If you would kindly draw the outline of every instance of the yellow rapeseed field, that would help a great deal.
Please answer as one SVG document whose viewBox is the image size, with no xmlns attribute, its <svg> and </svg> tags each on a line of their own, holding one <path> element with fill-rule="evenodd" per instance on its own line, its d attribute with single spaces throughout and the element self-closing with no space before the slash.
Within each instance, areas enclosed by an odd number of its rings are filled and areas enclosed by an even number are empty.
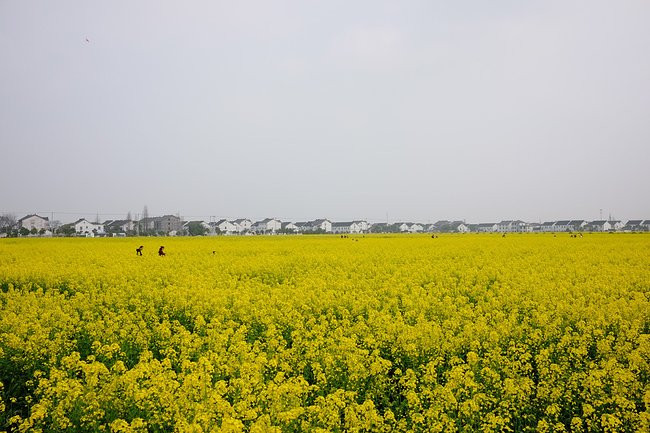
<svg viewBox="0 0 650 433">
<path fill-rule="evenodd" d="M 0 239 L 0 431 L 49 432 L 650 432 L 650 235 L 587 234 L 583 237 L 511 234 L 504 238 L 496 235 L 387 236 L 313 236 L 86 239 Z M 157 257 L 158 246 L 165 245 L 167 257 Z M 135 247 L 145 245 L 143 257 L 136 256 Z"/>
</svg>

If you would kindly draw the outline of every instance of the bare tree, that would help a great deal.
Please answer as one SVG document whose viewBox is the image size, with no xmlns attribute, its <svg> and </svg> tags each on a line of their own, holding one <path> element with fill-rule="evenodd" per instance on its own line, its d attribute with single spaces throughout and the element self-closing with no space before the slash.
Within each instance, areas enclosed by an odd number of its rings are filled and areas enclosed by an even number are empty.
<svg viewBox="0 0 650 433">
<path fill-rule="evenodd" d="M 54 232 L 59 229 L 62 225 L 61 221 L 57 220 L 51 220 L 49 224 L 50 229 Z"/>
<path fill-rule="evenodd" d="M 143 212 L 141 221 L 144 221 L 143 234 L 146 234 L 148 231 L 148 223 L 149 225 L 148 219 L 149 215 L 148 212 L 148 208 L 146 204 L 143 209 Z"/>
<path fill-rule="evenodd" d="M 10 213 L 7 213 L 0 215 L 0 233 L 8 233 L 17 227 L 17 220 L 15 215 Z"/>
</svg>

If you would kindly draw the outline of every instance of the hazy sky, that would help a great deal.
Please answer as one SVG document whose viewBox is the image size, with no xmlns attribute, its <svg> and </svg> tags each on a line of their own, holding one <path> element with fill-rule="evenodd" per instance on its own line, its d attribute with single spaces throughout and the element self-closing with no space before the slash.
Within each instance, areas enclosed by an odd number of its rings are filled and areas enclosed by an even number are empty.
<svg viewBox="0 0 650 433">
<path fill-rule="evenodd" d="M 465 219 L 471 222 L 518 218 L 532 221 L 566 218 L 597 219 L 600 209 L 619 218 L 650 218 L 650 1 L 628 1 L 306 1 L 286 2 L 36 1 L 0 0 L 0 212 L 57 212 L 54 217 L 65 221 L 81 216 L 123 217 L 148 205 L 150 214 L 177 213 L 187 217 L 278 217 L 295 220 L 322 217 L 334 219 L 411 220 Z"/>
</svg>

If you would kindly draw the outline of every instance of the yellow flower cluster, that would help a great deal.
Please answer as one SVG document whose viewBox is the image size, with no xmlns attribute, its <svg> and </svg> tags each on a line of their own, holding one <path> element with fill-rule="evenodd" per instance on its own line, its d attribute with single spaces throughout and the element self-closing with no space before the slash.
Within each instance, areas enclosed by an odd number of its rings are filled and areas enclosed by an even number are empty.
<svg viewBox="0 0 650 433">
<path fill-rule="evenodd" d="M 522 234 L 505 237 L 490 235 L 406 236 L 336 236 L 0 240 L 0 431 L 45 432 L 589 432 L 650 432 L 650 235 L 596 234 L 579 237 Z M 164 244 L 167 256 L 158 258 L 156 250 Z M 135 255 L 136 246 L 145 245 L 143 257 Z"/>
</svg>

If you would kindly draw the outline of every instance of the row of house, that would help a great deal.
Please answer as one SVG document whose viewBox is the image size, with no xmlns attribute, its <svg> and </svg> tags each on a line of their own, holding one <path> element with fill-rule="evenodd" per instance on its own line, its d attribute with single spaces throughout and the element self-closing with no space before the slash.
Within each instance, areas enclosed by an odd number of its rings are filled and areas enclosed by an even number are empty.
<svg viewBox="0 0 650 433">
<path fill-rule="evenodd" d="M 196 221 L 185 223 L 188 225 L 192 223 L 201 223 L 210 233 L 233 234 L 242 234 L 251 233 L 258 234 L 281 233 L 364 233 L 369 232 L 370 224 L 366 221 L 333 222 L 328 219 L 318 219 L 310 221 L 292 222 L 282 222 L 281 220 L 273 218 L 267 218 L 253 223 L 250 219 L 239 219 L 230 221 L 223 219 L 213 223 L 206 223 L 202 221 Z"/>
<path fill-rule="evenodd" d="M 496 232 L 505 233 L 590 231 L 595 232 L 622 231 L 650 231 L 650 220 L 631 220 L 625 224 L 617 220 L 599 220 L 588 222 L 584 220 L 563 220 L 540 223 L 530 223 L 519 220 L 504 220 L 498 223 L 489 223 L 469 224 L 462 221 L 441 220 L 434 223 L 418 223 L 408 222 L 386 223 L 369 223 L 364 220 L 341 222 L 333 222 L 327 219 L 320 219 L 304 222 L 283 222 L 277 219 L 270 218 L 255 222 L 247 219 L 229 220 L 223 219 L 214 223 L 209 223 L 202 221 L 193 221 L 185 223 L 185 227 L 190 224 L 201 224 L 208 234 L 244 234 L 249 233 L 258 234 L 281 233 L 322 233 L 345 234 L 370 233 L 413 233 L 432 232 L 483 233 Z"/>
<path fill-rule="evenodd" d="M 477 224 L 470 224 L 469 227 L 471 232 L 575 232 L 583 231 L 596 232 L 623 231 L 650 231 L 650 220 L 630 220 L 625 224 L 618 220 L 596 220 L 592 221 L 580 220 L 568 220 L 548 221 L 541 223 L 529 223 L 519 220 L 506 220 L 499 223 Z"/>
<path fill-rule="evenodd" d="M 504 220 L 498 223 L 489 223 L 469 224 L 462 221 L 441 220 L 434 223 L 416 223 L 412 222 L 378 223 L 371 224 L 364 220 L 334 222 L 328 219 L 318 219 L 310 221 L 286 222 L 273 218 L 268 218 L 255 222 L 245 218 L 230 220 L 224 219 L 214 222 L 206 222 L 201 220 L 184 221 L 177 215 L 166 215 L 158 217 L 149 217 L 136 221 L 127 219 L 121 220 L 108 220 L 103 223 L 91 222 L 84 218 L 60 227 L 59 232 L 84 236 L 95 236 L 137 234 L 164 234 L 168 235 L 193 234 L 192 227 L 199 227 L 200 234 L 214 235 L 219 234 L 232 235 L 255 234 L 297 233 L 322 233 L 345 234 L 374 233 L 411 233 L 434 232 L 480 233 L 499 232 L 504 233 L 521 232 L 564 232 L 587 231 L 597 232 L 620 231 L 650 231 L 650 220 L 630 220 L 624 224 L 618 220 L 598 220 L 589 222 L 584 220 L 567 220 L 549 221 L 542 223 L 530 223 L 519 220 Z M 50 223 L 48 218 L 33 214 L 18 220 L 19 228 L 24 228 L 33 233 L 49 233 Z"/>
</svg>

